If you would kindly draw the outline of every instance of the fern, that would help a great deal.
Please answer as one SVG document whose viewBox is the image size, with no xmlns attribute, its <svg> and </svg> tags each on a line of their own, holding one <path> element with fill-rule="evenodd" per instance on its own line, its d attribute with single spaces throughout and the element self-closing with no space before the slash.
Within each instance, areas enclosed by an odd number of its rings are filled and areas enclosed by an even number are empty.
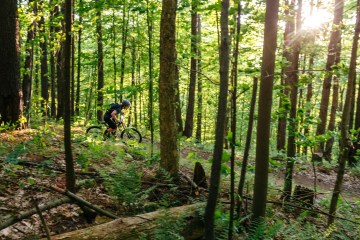
<svg viewBox="0 0 360 240">
<path fill-rule="evenodd" d="M 255 221 L 254 219 L 250 226 L 250 234 L 248 238 L 250 240 L 259 240 L 264 238 L 265 234 L 265 223 L 263 219 L 256 219 Z"/>
<path fill-rule="evenodd" d="M 164 211 L 159 217 L 156 221 L 159 227 L 154 230 L 154 236 L 150 239 L 159 240 L 166 240 L 170 239 L 175 240 L 181 240 L 185 239 L 181 236 L 181 232 L 183 228 L 185 220 L 182 216 L 178 217 L 174 217 L 170 215 L 168 211 Z"/>
</svg>

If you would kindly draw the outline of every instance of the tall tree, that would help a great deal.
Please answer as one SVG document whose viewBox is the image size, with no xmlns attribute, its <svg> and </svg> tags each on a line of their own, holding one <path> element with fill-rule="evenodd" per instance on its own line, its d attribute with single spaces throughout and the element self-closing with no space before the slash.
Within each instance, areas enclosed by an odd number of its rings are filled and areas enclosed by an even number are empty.
<svg viewBox="0 0 360 240">
<path fill-rule="evenodd" d="M 82 0 L 79 0 L 79 9 L 78 16 L 79 14 L 78 31 L 78 45 L 77 52 L 78 56 L 77 61 L 77 74 L 76 91 L 75 108 L 75 112 L 78 117 L 80 114 L 80 83 L 81 63 L 81 51 L 82 31 L 82 25 L 83 5 Z"/>
<path fill-rule="evenodd" d="M 198 41 L 197 24 L 198 19 L 197 14 L 198 0 L 192 0 L 191 7 L 191 53 L 190 79 L 188 97 L 187 111 L 186 114 L 184 133 L 182 134 L 188 138 L 192 136 L 193 128 L 194 117 L 195 101 L 196 78 L 197 76 L 197 43 Z"/>
<path fill-rule="evenodd" d="M 71 105 L 70 92 L 71 76 L 70 72 L 71 52 L 72 33 L 71 35 L 72 25 L 72 18 L 71 14 L 72 10 L 72 0 L 65 0 L 65 36 L 66 36 L 64 48 L 64 55 L 65 59 L 64 64 L 64 100 L 64 142 L 65 150 L 66 172 L 66 187 L 69 191 L 74 192 L 75 190 L 75 174 L 73 160 L 71 145 Z"/>
<path fill-rule="evenodd" d="M 286 0 L 285 3 L 285 18 L 286 22 L 284 34 L 283 59 L 284 58 L 287 65 L 282 67 L 282 72 L 284 73 L 281 77 L 282 84 L 284 88 L 281 93 L 279 106 L 280 108 L 280 115 L 278 119 L 277 144 L 277 151 L 284 151 L 286 143 L 286 126 L 287 122 L 286 120 L 289 110 L 289 79 L 292 72 L 292 64 L 293 60 L 292 49 L 292 41 L 294 37 L 295 30 L 294 7 L 294 1 L 290 1 Z"/>
<path fill-rule="evenodd" d="M 342 113 L 342 119 L 340 128 L 341 132 L 338 165 L 339 163 L 337 177 L 335 183 L 334 189 L 332 195 L 329 212 L 330 216 L 328 218 L 328 226 L 334 222 L 334 216 L 332 216 L 336 213 L 338 198 L 339 198 L 342 186 L 345 169 L 345 165 L 349 155 L 349 151 L 351 147 L 351 143 L 349 139 L 349 127 L 350 117 L 351 105 L 353 94 L 353 88 L 355 87 L 356 71 L 356 65 L 358 45 L 360 30 L 360 0 L 358 0 L 357 3 L 356 17 L 356 21 L 352 47 L 349 69 L 348 79 L 347 86 L 346 95 L 343 112 Z"/>
<path fill-rule="evenodd" d="M 289 200 L 291 195 L 293 171 L 296 153 L 296 141 L 295 137 L 297 130 L 297 119 L 296 121 L 297 105 L 298 84 L 299 64 L 300 47 L 301 22 L 302 0 L 298 0 L 297 12 L 296 17 L 296 31 L 293 35 L 294 39 L 293 38 L 291 46 L 292 50 L 291 53 L 292 57 L 291 68 L 291 72 L 286 72 L 289 76 L 288 83 L 291 88 L 290 97 L 290 118 L 291 120 L 289 124 L 288 131 L 287 158 L 286 165 L 284 187 L 284 196 L 286 200 Z M 295 0 L 292 0 L 292 4 L 295 4 Z"/>
<path fill-rule="evenodd" d="M 24 108 L 25 115 L 27 119 L 27 123 L 29 123 L 30 119 L 30 114 L 29 114 L 31 103 L 32 89 L 32 85 L 33 81 L 32 80 L 33 67 L 34 53 L 34 41 L 36 30 L 36 24 L 35 17 L 28 28 L 26 44 L 25 43 L 26 49 L 26 55 L 24 65 L 24 71 L 22 85 L 23 96 Z M 29 0 L 29 6 L 32 7 L 34 15 L 38 14 L 37 13 L 37 2 L 32 0 Z"/>
<path fill-rule="evenodd" d="M 98 74 L 97 97 L 97 119 L 102 122 L 103 114 L 103 109 L 102 111 L 104 96 L 103 92 L 104 84 L 104 68 L 103 63 L 104 65 L 103 56 L 103 46 L 102 33 L 101 10 L 103 5 L 103 1 L 96 0 L 96 10 L 97 8 L 96 17 L 96 21 L 97 43 L 97 70 Z"/>
<path fill-rule="evenodd" d="M 41 12 L 39 24 L 40 50 L 41 48 L 41 87 L 42 107 L 43 115 L 48 115 L 47 106 L 49 99 L 49 89 L 48 68 L 48 59 L 47 40 L 47 36 L 45 26 L 44 10 L 45 11 L 44 1 L 40 1 L 39 3 L 41 7 Z"/>
<path fill-rule="evenodd" d="M 218 99 L 218 105 L 216 126 L 215 139 L 215 143 L 213 155 L 213 162 L 211 168 L 211 172 L 209 194 L 205 211 L 205 239 L 210 240 L 215 239 L 214 232 L 214 216 L 219 188 L 220 182 L 220 174 L 223 151 L 224 135 L 224 129 L 226 116 L 227 100 L 228 88 L 229 66 L 229 32 L 228 27 L 229 19 L 228 21 L 229 11 L 229 0 L 222 0 L 220 23 L 221 27 L 221 38 L 220 53 L 219 57 L 220 61 L 220 91 Z"/>
<path fill-rule="evenodd" d="M 333 24 L 333 29 L 330 36 L 330 40 L 328 48 L 328 52 L 326 66 L 326 72 L 325 77 L 323 83 L 322 95 L 321 99 L 319 116 L 320 121 L 317 126 L 316 135 L 320 135 L 325 133 L 325 128 L 326 128 L 328 108 L 329 102 L 329 98 L 331 86 L 332 74 L 332 68 L 340 62 L 341 46 L 341 23 L 343 18 L 344 0 L 335 0 L 335 6 Z M 321 160 L 324 150 L 324 143 L 319 143 L 319 146 L 312 158 L 317 161 Z"/>
<path fill-rule="evenodd" d="M 230 198 L 231 202 L 230 207 L 230 217 L 229 224 L 228 239 L 232 239 L 233 237 L 234 218 L 235 202 L 235 149 L 236 145 L 237 111 L 236 103 L 237 97 L 237 91 L 238 69 L 239 47 L 240 41 L 241 19 L 241 1 L 239 0 L 237 3 L 235 0 L 235 4 L 237 4 L 237 12 L 235 16 L 234 16 L 236 20 L 235 41 L 232 59 L 233 58 L 230 78 L 232 87 L 231 96 L 231 144 L 230 142 L 231 150 L 230 164 L 231 168 L 230 179 L 231 179 L 230 184 Z"/>
<path fill-rule="evenodd" d="M 333 131 L 335 130 L 336 122 L 336 115 L 338 103 L 338 97 L 339 81 L 337 76 L 334 76 L 334 78 L 333 83 L 334 81 L 333 88 L 332 101 L 330 117 L 328 128 L 329 131 Z M 334 141 L 334 137 L 331 137 L 330 139 L 326 141 L 324 152 L 324 158 L 328 161 L 330 162 L 332 157 L 332 150 Z"/>
<path fill-rule="evenodd" d="M 179 160 L 179 156 L 177 138 L 176 117 L 175 90 L 176 78 L 175 74 L 176 62 L 176 49 L 175 45 L 176 41 L 176 18 L 177 0 L 162 0 L 162 10 L 160 26 L 160 68 L 159 91 L 160 121 L 160 148 L 161 154 L 160 167 L 169 172 L 175 179 L 178 178 Z"/>
<path fill-rule="evenodd" d="M 1 2 L 0 15 L 0 57 L 0 117 L 0 124 L 4 123 L 17 124 L 17 126 L 23 111 L 22 94 L 20 87 L 20 57 L 19 34 L 18 18 L 17 1 L 11 0 L 5 0 Z"/>
<path fill-rule="evenodd" d="M 113 82 L 114 86 L 114 102 L 117 102 L 117 72 L 116 55 L 116 39 L 117 35 L 116 35 L 115 16 L 115 11 L 113 8 L 112 21 L 112 28 L 113 34 L 112 32 L 113 42 L 113 64 L 114 78 Z"/>
<path fill-rule="evenodd" d="M 75 73 L 75 42 L 74 31 L 74 27 L 72 24 L 72 31 L 73 35 L 71 43 L 71 116 L 73 117 L 75 114 Z M 76 0 L 72 0 L 72 12 L 71 14 L 72 20 L 71 20 L 74 25 L 74 18 L 75 14 L 74 9 L 75 4 L 74 1 Z"/>
<path fill-rule="evenodd" d="M 241 168 L 241 172 L 238 189 L 238 195 L 240 199 L 241 202 L 242 200 L 244 187 L 245 183 L 246 171 L 248 163 L 248 160 L 251 143 L 252 133 L 253 129 L 254 117 L 255 107 L 257 94 L 258 84 L 258 79 L 254 76 L 253 83 L 252 97 L 251 99 L 249 116 L 247 132 L 245 146 Z M 240 209 L 240 202 L 238 202 L 237 210 L 239 213 Z"/>
<path fill-rule="evenodd" d="M 198 14 L 198 19 L 197 24 L 198 22 L 198 28 L 197 32 L 198 36 L 198 44 L 197 61 L 198 61 L 197 65 L 198 69 L 197 88 L 197 122 L 196 135 L 196 139 L 200 142 L 201 142 L 201 138 L 203 113 L 203 93 L 202 88 L 203 90 L 202 78 L 201 73 L 202 75 L 201 66 L 202 64 L 201 59 L 202 55 L 201 54 L 201 16 L 202 15 Z"/>
<path fill-rule="evenodd" d="M 65 56 L 64 58 L 64 49 L 65 41 L 62 39 L 60 39 L 59 44 L 59 48 L 57 49 L 56 56 L 56 62 L 57 84 L 57 101 L 58 105 L 57 110 L 57 114 L 56 118 L 59 119 L 64 117 L 64 75 L 63 77 L 64 72 L 63 72 Z M 65 11 L 64 6 L 64 5 L 62 2 L 61 6 L 55 6 L 54 15 L 54 19 L 59 18 L 62 13 L 63 15 Z M 54 31 L 55 33 L 62 32 L 66 32 L 65 29 L 65 25 L 63 20 L 61 20 L 61 28 L 59 23 L 55 28 Z"/>
<path fill-rule="evenodd" d="M 55 11 L 55 6 L 53 6 L 53 2 L 54 1 L 50 0 L 49 4 L 51 9 L 50 12 L 50 26 L 49 30 L 50 54 L 50 69 L 51 97 L 51 111 L 50 115 L 54 118 L 55 118 L 57 114 L 56 111 L 56 87 L 55 74 L 56 70 L 55 55 L 56 57 L 55 50 L 55 26 L 54 28 L 55 15 L 56 9 Z"/>
<path fill-rule="evenodd" d="M 149 63 L 148 61 L 149 67 L 149 93 L 148 112 L 149 124 L 150 128 L 151 138 L 151 144 L 153 147 L 154 143 L 154 133 L 153 112 L 153 50 L 152 43 L 153 27 L 153 23 L 151 9 L 151 5 L 149 4 L 149 0 L 146 0 L 147 6 L 147 15 L 148 45 L 148 49 Z"/>
<path fill-rule="evenodd" d="M 266 7 L 264 37 L 261 77 L 258 111 L 258 119 L 256 145 L 255 179 L 254 188 L 253 215 L 253 219 L 261 219 L 265 217 L 265 212 L 267 196 L 268 175 L 269 159 L 270 122 L 271 118 L 272 92 L 274 75 L 275 61 L 275 54 L 277 43 L 277 24 L 278 18 L 279 0 L 266 0 Z"/>
<path fill-rule="evenodd" d="M 125 71 L 126 54 L 127 42 L 128 33 L 129 19 L 129 14 L 130 8 L 127 9 L 126 3 L 128 2 L 124 1 L 123 4 L 122 21 L 122 38 L 121 53 L 120 76 L 120 100 L 123 100 L 123 92 Z"/>
</svg>

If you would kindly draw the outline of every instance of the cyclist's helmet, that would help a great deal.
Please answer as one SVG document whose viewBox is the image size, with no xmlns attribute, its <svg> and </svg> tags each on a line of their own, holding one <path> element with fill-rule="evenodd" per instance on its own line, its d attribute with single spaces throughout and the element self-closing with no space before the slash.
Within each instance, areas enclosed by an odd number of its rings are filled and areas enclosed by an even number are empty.
<svg viewBox="0 0 360 240">
<path fill-rule="evenodd" d="M 129 100 L 123 100 L 122 102 L 122 106 L 126 107 L 125 106 L 131 107 L 131 104 Z"/>
</svg>

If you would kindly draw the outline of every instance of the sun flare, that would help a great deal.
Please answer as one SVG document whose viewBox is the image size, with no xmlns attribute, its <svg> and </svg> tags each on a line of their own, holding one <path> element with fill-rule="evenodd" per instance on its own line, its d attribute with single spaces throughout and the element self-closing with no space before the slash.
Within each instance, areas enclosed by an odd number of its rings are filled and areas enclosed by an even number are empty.
<svg viewBox="0 0 360 240">
<path fill-rule="evenodd" d="M 317 9 L 311 14 L 303 16 L 303 21 L 302 28 L 305 29 L 309 30 L 313 29 L 317 29 L 323 26 L 323 25 L 331 22 L 333 17 L 332 13 L 329 12 L 323 9 Z"/>
</svg>

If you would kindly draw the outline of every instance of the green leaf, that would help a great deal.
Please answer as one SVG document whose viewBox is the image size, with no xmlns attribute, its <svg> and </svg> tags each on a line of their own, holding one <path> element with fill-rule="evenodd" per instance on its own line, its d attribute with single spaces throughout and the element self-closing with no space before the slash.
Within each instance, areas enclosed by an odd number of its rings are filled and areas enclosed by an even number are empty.
<svg viewBox="0 0 360 240">
<path fill-rule="evenodd" d="M 225 163 L 229 161 L 230 160 L 230 156 L 228 152 L 227 151 L 223 151 L 222 156 L 222 163 Z"/>
</svg>

